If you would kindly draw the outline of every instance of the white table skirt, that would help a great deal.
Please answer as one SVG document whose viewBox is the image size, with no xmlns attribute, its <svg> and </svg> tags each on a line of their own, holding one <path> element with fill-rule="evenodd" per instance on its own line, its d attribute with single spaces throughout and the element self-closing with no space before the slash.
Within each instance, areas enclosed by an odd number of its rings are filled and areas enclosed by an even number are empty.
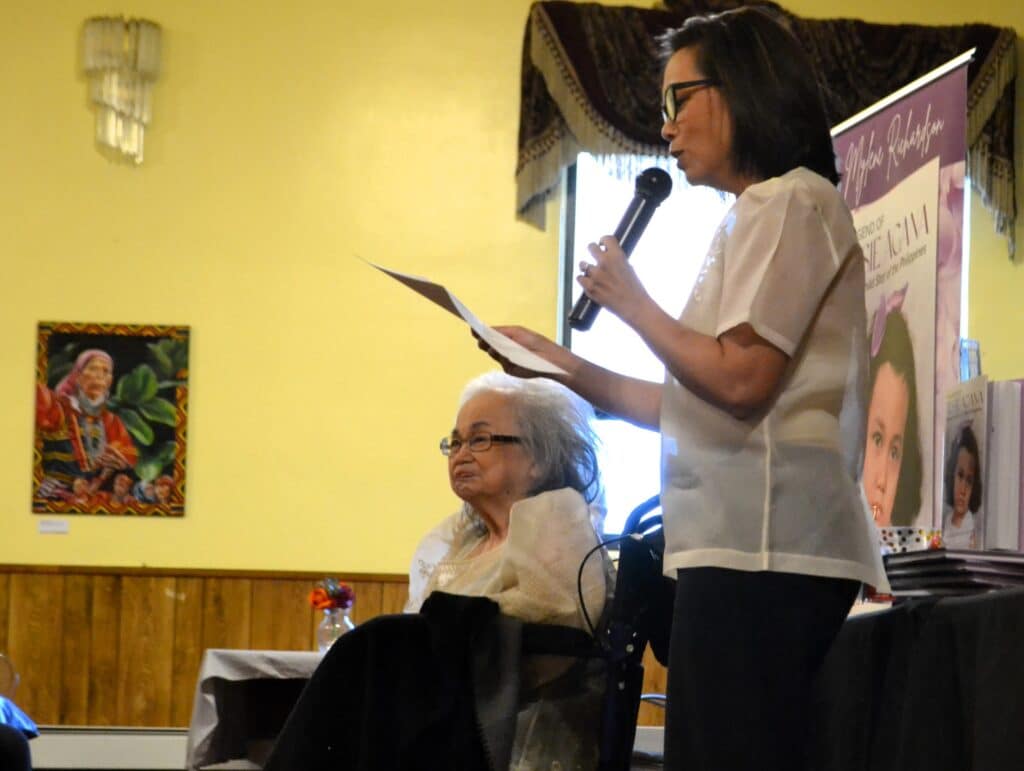
<svg viewBox="0 0 1024 771">
<path fill-rule="evenodd" d="M 218 711 L 218 692 L 226 683 L 256 680 L 308 680 L 322 658 L 322 654 L 314 652 L 219 649 L 207 649 L 204 654 L 199 674 L 187 742 L 186 767 L 191 771 L 208 765 L 245 757 L 248 737 L 237 735 L 237 731 L 225 728 Z"/>
</svg>

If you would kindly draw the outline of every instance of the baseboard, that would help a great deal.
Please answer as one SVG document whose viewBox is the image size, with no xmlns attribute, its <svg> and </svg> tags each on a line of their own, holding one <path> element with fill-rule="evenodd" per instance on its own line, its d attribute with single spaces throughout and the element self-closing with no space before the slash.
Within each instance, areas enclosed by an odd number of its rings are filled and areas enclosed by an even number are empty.
<svg viewBox="0 0 1024 771">
<path fill-rule="evenodd" d="M 663 752 L 664 742 L 664 727 L 660 726 L 637 726 L 634 742 L 634 751 L 659 755 Z"/>
<path fill-rule="evenodd" d="M 30 741 L 33 769 L 40 771 L 47 769 L 89 769 L 93 771 L 120 769 L 130 769 L 134 771 L 181 771 L 185 766 L 187 731 L 183 729 L 98 727 L 40 726 L 40 735 Z"/>
</svg>

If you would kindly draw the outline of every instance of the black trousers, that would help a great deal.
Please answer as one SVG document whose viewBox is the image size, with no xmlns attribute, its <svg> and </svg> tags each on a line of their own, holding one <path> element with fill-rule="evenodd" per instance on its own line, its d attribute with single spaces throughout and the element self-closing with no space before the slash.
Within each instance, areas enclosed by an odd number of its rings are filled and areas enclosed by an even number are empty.
<svg viewBox="0 0 1024 771">
<path fill-rule="evenodd" d="M 669 771 L 803 771 L 807 766 L 807 734 L 812 681 L 854 601 L 860 584 L 854 581 L 765 571 L 750 572 L 708 567 L 678 570 L 669 658 L 665 742 L 665 768 Z"/>
</svg>

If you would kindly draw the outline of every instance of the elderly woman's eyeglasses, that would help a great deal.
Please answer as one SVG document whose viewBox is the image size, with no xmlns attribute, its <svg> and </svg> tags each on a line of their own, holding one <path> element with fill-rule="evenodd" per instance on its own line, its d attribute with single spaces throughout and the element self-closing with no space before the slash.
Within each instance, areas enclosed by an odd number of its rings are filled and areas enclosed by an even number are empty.
<svg viewBox="0 0 1024 771">
<path fill-rule="evenodd" d="M 464 445 L 473 453 L 488 451 L 494 443 L 505 444 L 522 443 L 521 437 L 510 435 L 494 434 L 487 432 L 473 434 L 467 441 L 462 439 L 455 435 L 442 438 L 440 442 L 440 451 L 445 457 L 455 456 Z"/>
<path fill-rule="evenodd" d="M 701 87 L 707 87 L 717 85 L 717 81 L 711 78 L 704 78 L 680 82 L 669 84 L 664 91 L 662 109 L 664 119 L 668 122 L 674 122 L 680 109 L 684 106 L 687 100 Z M 688 91 L 681 98 L 677 92 L 682 89 L 693 89 Z"/>
</svg>

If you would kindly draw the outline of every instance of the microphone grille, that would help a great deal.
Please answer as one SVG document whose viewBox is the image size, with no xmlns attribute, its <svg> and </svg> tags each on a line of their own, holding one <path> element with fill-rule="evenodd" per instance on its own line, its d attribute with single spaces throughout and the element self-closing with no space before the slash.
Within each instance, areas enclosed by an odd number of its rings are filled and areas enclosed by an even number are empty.
<svg viewBox="0 0 1024 771">
<path fill-rule="evenodd" d="M 635 189 L 635 194 L 651 200 L 656 204 L 660 204 L 671 192 L 673 182 L 670 175 L 662 169 L 657 167 L 650 167 L 641 172 L 636 178 Z"/>
</svg>

